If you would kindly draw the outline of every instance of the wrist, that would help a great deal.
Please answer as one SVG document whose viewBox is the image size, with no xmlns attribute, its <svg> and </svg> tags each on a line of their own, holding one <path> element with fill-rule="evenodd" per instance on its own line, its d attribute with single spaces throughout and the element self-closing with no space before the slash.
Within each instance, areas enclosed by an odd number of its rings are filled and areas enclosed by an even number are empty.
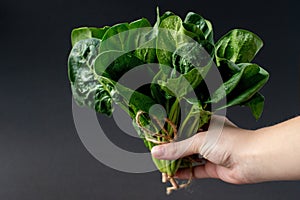
<svg viewBox="0 0 300 200">
<path fill-rule="evenodd" d="M 243 173 L 245 177 L 245 182 L 248 183 L 256 183 L 265 181 L 265 177 L 264 168 L 266 167 L 265 164 L 269 162 L 266 159 L 264 154 L 263 143 L 263 135 L 260 129 L 256 130 L 255 130 L 250 133 L 248 139 L 247 137 L 247 142 L 248 143 L 243 146 L 243 151 L 241 151 L 240 160 L 241 158 L 241 166 Z"/>
<path fill-rule="evenodd" d="M 266 127 L 268 128 L 263 128 L 253 131 L 249 140 L 247 147 L 244 147 L 247 149 L 243 161 L 244 161 L 246 178 L 248 183 L 256 183 L 277 180 L 282 180 L 282 174 L 281 170 L 286 166 L 281 161 L 281 157 L 280 155 L 282 151 L 280 143 L 282 142 L 274 132 L 273 127 Z"/>
<path fill-rule="evenodd" d="M 239 141 L 243 141 L 237 144 L 235 149 L 233 150 L 238 153 L 235 157 L 237 170 L 236 171 L 240 172 L 240 179 L 241 179 L 243 183 L 256 183 L 261 182 L 262 174 L 261 165 L 262 155 L 260 150 L 258 150 L 260 145 L 259 143 L 261 142 L 260 136 L 261 136 L 258 130 L 243 130 L 243 138 L 240 138 Z"/>
</svg>

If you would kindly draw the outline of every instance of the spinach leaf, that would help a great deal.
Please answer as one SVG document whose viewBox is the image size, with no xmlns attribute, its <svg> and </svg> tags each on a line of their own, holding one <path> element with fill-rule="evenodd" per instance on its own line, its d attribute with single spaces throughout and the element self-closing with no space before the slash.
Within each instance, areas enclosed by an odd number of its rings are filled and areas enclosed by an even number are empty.
<svg viewBox="0 0 300 200">
<path fill-rule="evenodd" d="M 205 39 L 209 41 L 212 44 L 214 44 L 213 35 L 213 30 L 212 25 L 209 21 L 205 19 L 201 16 L 193 12 L 189 12 L 186 16 L 184 22 L 188 24 L 192 24 L 196 26 L 202 33 L 205 37 Z"/>
<path fill-rule="evenodd" d="M 176 15 L 174 13 L 170 11 L 166 11 L 163 15 L 160 16 L 159 6 L 158 8 L 157 6 L 156 13 L 156 22 L 153 28 L 157 30 L 161 22 L 161 21 L 170 16 Z"/>
<path fill-rule="evenodd" d="M 71 87 L 74 99 L 80 105 L 84 105 L 90 107 L 100 113 L 103 113 L 107 115 L 111 115 L 112 111 L 112 99 L 109 93 L 114 89 L 110 84 L 104 85 L 99 84 L 98 77 L 94 75 L 92 64 L 95 58 L 98 53 L 98 48 L 101 41 L 97 39 L 92 38 L 90 39 L 81 40 L 75 44 L 70 54 L 68 62 L 69 68 L 68 67 L 69 78 L 71 83 Z"/>
<path fill-rule="evenodd" d="M 126 54 L 119 59 L 114 61 L 113 68 L 109 69 L 110 75 L 106 70 L 104 74 L 97 75 L 96 71 L 97 67 L 94 67 L 94 65 L 98 52 L 99 46 L 101 42 L 99 39 L 92 38 L 90 39 L 82 40 L 76 43 L 71 52 L 69 58 L 69 79 L 70 79 L 73 96 L 76 101 L 79 105 L 84 105 L 92 108 L 96 111 L 110 116 L 112 112 L 112 101 L 120 105 L 127 113 L 133 117 L 140 109 L 148 113 L 149 108 L 156 103 L 149 97 L 114 82 L 119 78 L 114 76 L 120 76 L 124 69 L 122 64 L 127 63 L 132 63 L 132 58 Z M 117 73 L 113 73 L 113 69 L 119 72 Z M 115 79 L 111 79 L 112 76 Z"/>
<path fill-rule="evenodd" d="M 130 34 L 130 38 L 128 42 L 130 46 L 131 44 L 130 49 L 134 49 L 134 55 L 138 58 L 146 63 L 154 63 L 156 60 L 156 51 L 154 47 L 155 47 L 156 35 L 155 31 L 151 28 L 146 28 L 151 26 L 150 22 L 147 19 L 143 18 L 141 19 L 136 21 L 129 24 Z"/>
<path fill-rule="evenodd" d="M 172 64 L 175 70 L 181 74 L 183 74 L 188 73 L 191 69 L 198 68 L 202 73 L 200 74 L 204 74 L 209 68 L 210 67 L 213 60 L 213 54 L 214 50 L 213 45 L 212 47 L 210 43 L 200 42 L 202 43 L 186 43 L 177 48 L 174 53 L 173 53 L 171 58 L 172 60 Z M 209 49 L 209 52 L 206 51 Z"/>
<path fill-rule="evenodd" d="M 221 59 L 220 58 L 219 63 L 218 69 L 221 75 L 224 82 L 228 81 L 232 76 L 240 71 L 240 68 L 237 66 L 238 65 L 229 60 L 225 59 Z"/>
<path fill-rule="evenodd" d="M 148 63 L 153 63 L 156 59 L 155 49 L 152 47 L 155 47 L 155 39 L 152 31 L 150 22 L 147 19 L 143 18 L 130 23 L 124 23 L 118 24 L 109 28 L 103 37 L 104 42 L 100 46 L 100 52 L 113 51 L 111 50 L 127 53 L 134 50 L 133 54 L 142 61 Z"/>
<path fill-rule="evenodd" d="M 194 99 L 184 98 L 183 97 L 181 104 L 185 110 L 185 112 L 182 112 L 181 115 L 183 119 L 183 121 L 179 128 L 178 135 L 184 137 L 190 137 L 198 132 L 201 127 L 209 122 L 210 118 L 212 114 L 210 111 L 204 110 L 202 106 L 200 101 Z"/>
<path fill-rule="evenodd" d="M 110 42 L 105 42 L 101 43 L 100 50 L 100 52 L 108 51 L 112 50 L 119 51 L 124 51 L 128 50 L 128 45 L 127 47 L 126 41 L 128 41 L 129 31 L 128 33 L 129 28 L 129 24 L 127 23 L 120 23 L 122 24 L 117 24 L 109 28 L 106 32 L 103 37 L 103 41 L 107 40 L 112 37 L 114 37 L 108 41 Z M 123 34 L 118 34 L 121 33 Z"/>
<path fill-rule="evenodd" d="M 262 41 L 258 36 L 253 33 L 246 30 L 238 29 L 234 29 L 225 35 L 217 42 L 216 47 L 216 59 L 217 65 L 219 65 L 221 59 L 227 59 L 235 63 L 247 63 L 251 62 L 257 53 L 261 48 L 263 46 L 263 42 Z"/>
<path fill-rule="evenodd" d="M 88 27 L 84 27 L 78 28 L 73 30 L 71 34 L 71 38 L 72 46 L 74 46 L 76 42 L 80 41 L 81 40 L 92 38 L 102 39 L 103 36 L 108 29 L 110 27 L 106 26 L 102 28 Z"/>
<path fill-rule="evenodd" d="M 159 80 L 158 83 L 161 87 L 161 89 L 165 91 L 168 95 L 179 98 L 180 99 L 186 95 L 190 92 L 197 86 L 198 86 L 203 79 L 198 70 L 199 69 L 194 68 L 189 72 L 185 74 L 182 74 L 175 78 L 170 78 L 165 81 L 163 80 Z"/>
<path fill-rule="evenodd" d="M 227 96 L 227 104 L 219 108 L 220 109 L 236 105 L 242 105 L 250 99 L 254 94 L 260 90 L 267 81 L 269 77 L 269 75 L 267 71 L 255 64 L 247 63 L 240 63 L 242 64 L 238 64 L 239 68 L 243 69 L 243 74 L 239 81 L 237 85 L 235 85 L 234 89 L 230 89 L 230 91 L 228 95 Z"/>
<path fill-rule="evenodd" d="M 232 76 L 229 80 L 225 82 L 216 90 L 212 96 L 211 100 L 208 102 L 213 103 L 217 103 L 222 99 L 226 97 L 239 83 L 242 78 L 245 78 L 245 76 L 250 76 L 250 73 L 254 75 L 255 74 L 257 74 L 259 70 L 257 65 L 248 65 L 244 67 L 240 71 Z"/>
<path fill-rule="evenodd" d="M 131 53 L 128 53 L 124 54 L 124 52 L 116 51 L 112 50 L 110 51 L 106 51 L 102 53 L 99 54 L 95 60 L 94 65 L 96 74 L 109 78 L 117 82 L 119 78 L 128 71 L 133 68 L 140 65 L 144 64 L 144 62 Z"/>
<path fill-rule="evenodd" d="M 251 99 L 244 104 L 250 108 L 252 113 L 256 120 L 258 120 L 261 116 L 263 111 L 264 105 L 264 99 L 265 99 L 263 95 L 258 92 L 256 94 L 255 92 L 255 96 L 254 94 Z"/>
<path fill-rule="evenodd" d="M 163 65 L 172 66 L 171 57 L 172 57 L 172 53 L 179 47 L 184 44 L 188 42 L 192 42 L 194 38 L 194 40 L 199 42 L 201 40 L 200 36 L 194 33 L 189 31 L 185 28 L 181 19 L 181 18 L 175 15 L 172 15 L 162 20 L 159 26 L 160 29 L 159 34 L 157 38 L 157 45 L 158 47 L 156 51 L 158 62 Z M 174 51 L 172 52 L 168 51 L 170 50 Z"/>
<path fill-rule="evenodd" d="M 167 79 L 167 75 L 162 71 L 164 70 L 159 70 L 159 71 L 154 77 L 150 86 L 151 94 L 153 99 L 161 105 L 163 105 L 165 108 L 168 100 L 168 99 L 173 98 L 165 91 L 164 91 L 158 83 L 158 81 L 162 80 L 166 80 Z"/>
</svg>

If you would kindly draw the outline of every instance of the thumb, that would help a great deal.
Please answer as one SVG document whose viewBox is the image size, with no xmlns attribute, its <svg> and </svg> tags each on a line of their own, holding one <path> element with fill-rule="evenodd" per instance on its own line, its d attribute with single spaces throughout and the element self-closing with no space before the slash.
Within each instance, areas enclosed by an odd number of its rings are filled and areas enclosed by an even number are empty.
<svg viewBox="0 0 300 200">
<path fill-rule="evenodd" d="M 152 148 L 151 152 L 153 157 L 157 158 L 158 159 L 169 160 L 173 160 L 197 153 L 199 153 L 202 142 L 204 140 L 204 136 L 203 132 L 201 132 L 187 139 L 177 142 L 167 143 L 169 144 L 158 145 Z"/>
</svg>

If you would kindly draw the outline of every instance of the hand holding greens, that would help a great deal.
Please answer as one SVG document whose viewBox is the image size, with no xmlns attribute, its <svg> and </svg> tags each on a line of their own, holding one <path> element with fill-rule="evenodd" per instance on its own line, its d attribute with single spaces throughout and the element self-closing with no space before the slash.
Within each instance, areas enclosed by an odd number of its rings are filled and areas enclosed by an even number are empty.
<svg viewBox="0 0 300 200">
<path fill-rule="evenodd" d="M 191 136 L 199 131 L 207 129 L 212 114 L 218 110 L 237 105 L 250 107 L 254 118 L 259 119 L 262 113 L 264 105 L 264 96 L 258 92 L 268 80 L 269 74 L 257 64 L 251 62 L 263 45 L 262 40 L 252 32 L 240 29 L 234 29 L 225 35 L 215 43 L 213 33 L 212 23 L 195 13 L 191 12 L 183 19 L 171 12 L 167 12 L 162 15 L 158 14 L 156 24 L 152 27 L 147 19 L 143 18 L 130 23 L 123 23 L 101 28 L 87 27 L 77 28 L 72 31 L 71 38 L 73 47 L 70 53 L 68 63 L 68 71 L 73 97 L 79 105 L 87 106 L 98 112 L 110 116 L 113 111 L 113 103 L 121 107 L 133 120 L 133 125 L 146 146 L 150 151 L 153 146 L 171 142 Z M 172 161 L 153 159 L 156 166 L 163 174 L 164 182 L 169 181 L 172 186 L 167 188 L 167 192 L 187 186 L 190 180 L 185 184 L 179 185 L 174 178 L 174 175 L 179 168 L 192 167 L 195 161 L 193 156 Z M 156 69 L 149 67 L 145 76 L 151 75 L 152 83 L 136 90 L 118 82 L 121 77 L 132 69 L 142 65 L 148 66 L 153 63 L 159 64 Z M 209 91 L 205 82 L 205 77 L 215 65 L 224 82 L 213 91 Z M 159 111 L 149 113 L 150 109 L 157 104 L 161 105 L 166 115 Z"/>
</svg>

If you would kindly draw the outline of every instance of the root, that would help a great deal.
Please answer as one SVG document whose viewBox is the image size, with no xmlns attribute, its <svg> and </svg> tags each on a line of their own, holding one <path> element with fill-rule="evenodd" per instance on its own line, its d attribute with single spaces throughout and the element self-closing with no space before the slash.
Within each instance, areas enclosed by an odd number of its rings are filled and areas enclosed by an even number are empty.
<svg viewBox="0 0 300 200">
<path fill-rule="evenodd" d="M 172 185 L 172 187 L 175 187 L 173 188 L 178 189 L 179 187 L 178 183 L 177 182 L 174 178 L 175 177 L 169 177 L 169 180 Z"/>
<path fill-rule="evenodd" d="M 159 127 L 162 133 L 156 132 L 154 132 L 144 127 L 141 123 L 140 119 L 141 115 L 145 113 L 146 112 L 140 111 L 137 114 L 135 119 L 136 123 L 140 129 L 144 132 L 145 136 L 145 140 L 146 140 L 155 144 L 164 144 L 172 142 L 176 140 L 177 138 L 177 128 L 175 124 L 169 119 L 164 117 L 164 121 L 171 127 L 171 131 L 170 133 L 165 129 L 164 124 L 160 122 L 157 118 L 157 117 L 153 116 L 153 118 L 156 123 Z M 171 186 L 166 188 L 166 192 L 168 195 L 175 191 L 179 189 L 185 188 L 191 183 L 193 176 L 193 170 L 192 165 L 190 166 L 191 170 L 191 176 L 187 182 L 182 184 L 179 184 L 173 176 L 169 176 L 165 173 L 162 173 L 162 181 L 163 183 L 170 182 Z M 163 139 L 163 141 L 160 140 Z"/>
<path fill-rule="evenodd" d="M 173 131 L 173 137 L 171 137 L 171 136 L 164 127 L 164 126 L 154 115 L 153 118 L 160 128 L 165 134 L 161 134 L 157 132 L 154 132 L 144 127 L 141 123 L 140 119 L 141 115 L 145 113 L 146 112 L 140 111 L 138 111 L 138 112 L 135 119 L 136 123 L 141 130 L 145 133 L 145 139 L 155 144 L 162 144 L 169 143 L 177 139 L 177 130 L 176 125 L 167 118 L 164 118 L 165 122 L 166 122 L 169 124 Z M 159 137 L 163 138 L 165 141 L 166 142 L 160 141 L 158 139 Z"/>
<path fill-rule="evenodd" d="M 177 128 L 175 124 L 167 118 L 165 118 L 165 121 L 172 127 L 173 131 L 173 139 L 171 141 L 178 139 L 177 138 Z"/>
<path fill-rule="evenodd" d="M 161 173 L 163 174 L 163 182 L 164 184 L 167 180 L 168 181 L 170 182 L 172 186 L 166 188 L 166 194 L 169 195 L 174 191 L 178 190 L 179 189 L 185 188 L 190 185 L 191 182 L 193 177 L 193 170 L 191 167 L 191 175 L 189 179 L 186 183 L 180 184 L 177 183 L 176 179 L 172 176 L 168 176 L 166 181 L 165 179 L 164 181 L 164 176 L 166 176 L 166 174 L 165 173 Z"/>
<path fill-rule="evenodd" d="M 162 173 L 162 183 L 166 183 L 168 180 L 167 174 L 166 173 Z"/>
</svg>

